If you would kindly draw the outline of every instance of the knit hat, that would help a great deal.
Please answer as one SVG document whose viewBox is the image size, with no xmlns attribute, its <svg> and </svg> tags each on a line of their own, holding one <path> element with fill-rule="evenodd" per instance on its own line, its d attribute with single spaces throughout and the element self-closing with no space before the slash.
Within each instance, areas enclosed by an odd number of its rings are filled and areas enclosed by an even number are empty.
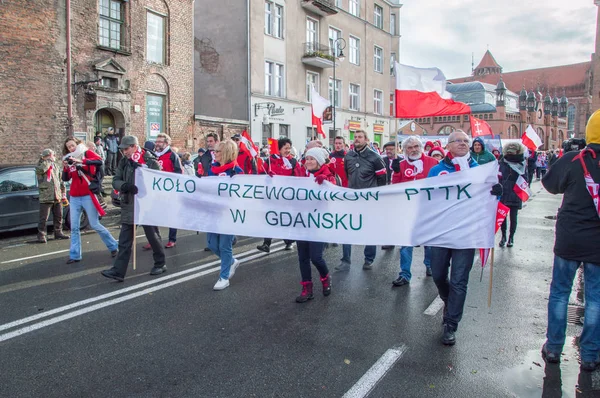
<svg viewBox="0 0 600 398">
<path fill-rule="evenodd" d="M 521 143 L 517 142 L 512 142 L 505 144 L 502 150 L 504 156 L 509 155 L 519 155 L 524 154 L 525 148 Z"/>
<path fill-rule="evenodd" d="M 146 141 L 144 144 L 144 149 L 152 151 L 154 151 L 155 147 L 155 143 L 151 141 Z"/>
<path fill-rule="evenodd" d="M 326 161 L 326 152 L 321 148 L 319 148 L 315 147 L 310 149 L 305 153 L 305 157 L 311 156 L 312 157 L 316 160 L 319 166 L 322 166 Z"/>
<path fill-rule="evenodd" d="M 435 146 L 429 151 L 428 156 L 433 157 L 434 154 L 438 154 L 442 156 L 443 157 L 445 157 L 445 153 L 444 149 L 438 146 Z"/>
<path fill-rule="evenodd" d="M 44 149 L 41 154 L 41 156 L 42 158 L 48 156 L 55 154 L 53 153 L 55 152 L 51 149 Z"/>
<path fill-rule="evenodd" d="M 592 115 L 588 121 L 586 128 L 586 144 L 600 144 L 600 110 L 596 110 Z"/>
<path fill-rule="evenodd" d="M 432 147 L 433 148 L 435 146 L 433 142 L 431 141 L 427 141 L 424 146 L 424 148 L 428 146 Z"/>
</svg>

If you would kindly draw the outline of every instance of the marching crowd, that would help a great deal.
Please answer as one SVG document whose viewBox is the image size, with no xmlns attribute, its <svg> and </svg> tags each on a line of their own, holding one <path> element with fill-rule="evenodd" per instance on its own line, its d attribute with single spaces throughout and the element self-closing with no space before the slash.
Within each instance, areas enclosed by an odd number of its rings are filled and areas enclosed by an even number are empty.
<svg viewBox="0 0 600 398">
<path fill-rule="evenodd" d="M 193 162 L 188 152 L 179 157 L 167 134 L 159 134 L 155 141 L 140 146 L 135 136 L 126 136 L 119 140 L 110 128 L 106 138 L 96 137 L 93 146 L 87 146 L 71 136 L 64 143 L 62 164 L 58 162 L 52 149 L 43 150 L 37 169 L 42 205 L 40 209 L 39 241 L 46 242 L 46 221 L 50 211 L 58 212 L 65 195 L 65 182 L 70 182 L 71 224 L 71 245 L 68 263 L 82 261 L 79 220 L 82 209 L 86 212 L 92 228 L 97 231 L 114 260 L 113 267 L 102 272 L 103 277 L 124 281 L 131 254 L 134 234 L 133 203 L 138 190 L 135 184 L 135 168 L 144 167 L 202 178 L 243 174 L 263 174 L 311 178 L 319 184 L 326 182 L 351 189 L 361 189 L 401 183 L 462 171 L 493 161 L 499 161 L 499 180 L 489 191 L 510 209 L 508 218 L 502 223 L 500 246 L 512 247 L 515 243 L 518 213 L 524 203 L 514 188 L 520 177 L 531 183 L 534 169 L 540 171 L 542 183 L 550 193 L 564 193 L 564 202 L 558 213 L 553 277 L 550 296 L 547 342 L 542 352 L 549 362 L 558 362 L 565 338 L 567 302 L 576 269 L 583 263 L 586 281 L 586 316 L 581 341 L 583 369 L 592 369 L 598 366 L 600 346 L 600 266 L 600 208 L 598 204 L 598 184 L 594 181 L 600 181 L 600 111 L 590 118 L 586 131 L 587 147 L 555 154 L 557 159 L 548 160 L 547 153 L 529 153 L 521 143 L 511 142 L 504 145 L 501 153 L 488 151 L 482 138 L 470 139 L 465 132 L 458 130 L 450 134 L 445 148 L 438 142 L 422 143 L 418 137 L 405 138 L 400 147 L 394 142 L 385 143 L 382 156 L 363 130 L 355 131 L 353 143 L 346 143 L 344 137 L 336 137 L 331 153 L 317 140 L 309 142 L 302 156 L 298 156 L 289 138 L 280 138 L 265 156 L 253 156 L 242 135 L 234 135 L 231 140 L 220 141 L 218 135 L 211 133 L 205 137 L 206 148 L 201 148 Z M 455 333 L 461 320 L 476 248 L 458 249 L 424 246 L 425 275 L 431 276 L 444 303 L 442 343 L 449 346 L 456 342 Z M 302 290 L 296 301 L 301 304 L 314 298 L 311 262 L 318 271 L 324 297 L 332 293 L 332 275 L 323 255 L 327 242 L 297 241 L 296 246 L 300 270 Z M 207 233 L 207 247 L 221 259 L 221 272 L 213 290 L 227 289 L 240 263 L 233 255 L 234 235 Z M 121 208 L 121 231 L 117 242 L 99 221 L 104 212 L 99 191 L 103 170 L 113 177 L 113 188 L 119 192 Z M 143 226 L 148 242 L 144 249 L 153 251 L 154 265 L 150 274 L 159 275 L 167 271 L 164 249 L 176 246 L 177 230 L 170 228 L 167 245 L 163 246 L 158 227 Z M 414 247 L 400 247 L 399 276 L 393 280 L 394 287 L 410 284 Z M 340 273 L 351 268 L 351 245 L 343 244 L 340 262 L 334 269 Z M 363 270 L 372 270 L 377 251 L 376 246 L 365 246 Z M 256 249 L 269 254 L 272 239 L 267 238 Z M 57 222 L 53 230 L 57 239 L 68 239 Z M 292 250 L 294 241 L 285 241 L 285 250 Z M 123 156 L 117 164 L 117 154 L 120 150 Z M 394 246 L 383 246 L 382 250 L 392 250 Z"/>
</svg>

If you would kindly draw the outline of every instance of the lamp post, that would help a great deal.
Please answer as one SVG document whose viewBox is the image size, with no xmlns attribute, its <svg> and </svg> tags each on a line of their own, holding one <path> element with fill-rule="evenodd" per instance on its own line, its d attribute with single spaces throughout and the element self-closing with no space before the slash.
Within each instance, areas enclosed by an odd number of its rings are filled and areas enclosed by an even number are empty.
<svg viewBox="0 0 600 398">
<path fill-rule="evenodd" d="M 339 37 L 333 41 L 333 72 L 332 95 L 332 110 L 333 126 L 334 134 L 338 135 L 337 134 L 336 127 L 336 88 L 337 84 L 336 77 L 336 62 L 338 59 L 342 63 L 345 57 L 342 50 L 346 47 L 346 43 L 343 38 Z"/>
</svg>

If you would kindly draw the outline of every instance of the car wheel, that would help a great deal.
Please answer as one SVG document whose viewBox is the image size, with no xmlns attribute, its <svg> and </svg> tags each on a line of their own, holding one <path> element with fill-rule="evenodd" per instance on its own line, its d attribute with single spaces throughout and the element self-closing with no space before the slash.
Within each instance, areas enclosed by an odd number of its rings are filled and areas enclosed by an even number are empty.
<svg viewBox="0 0 600 398">
<path fill-rule="evenodd" d="M 88 217 L 85 211 L 82 211 L 82 213 L 80 217 L 80 230 L 82 230 L 88 228 L 90 224 L 89 221 Z M 68 209 L 64 212 L 64 227 L 69 230 L 71 230 L 70 217 L 70 208 L 66 208 Z"/>
</svg>

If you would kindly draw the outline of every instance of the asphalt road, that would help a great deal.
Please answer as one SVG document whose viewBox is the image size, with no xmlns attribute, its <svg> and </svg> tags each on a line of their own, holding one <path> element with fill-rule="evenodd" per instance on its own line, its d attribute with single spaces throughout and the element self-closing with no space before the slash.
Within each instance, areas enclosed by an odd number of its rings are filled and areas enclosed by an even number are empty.
<svg viewBox="0 0 600 398">
<path fill-rule="evenodd" d="M 547 299 L 551 274 L 554 221 L 544 218 L 555 213 L 561 199 L 548 194 L 536 182 L 533 187 L 535 195 L 521 212 L 515 248 L 496 249 L 492 306 L 487 308 L 489 264 L 480 283 L 480 265 L 473 267 L 465 311 L 454 348 L 440 345 L 441 313 L 435 302 L 437 292 L 422 263 L 423 248 L 415 249 L 411 285 L 395 288 L 390 283 L 398 274 L 399 251 L 378 252 L 373 271 L 362 271 L 362 250 L 353 249 L 353 268 L 348 272 L 333 272 L 333 293 L 323 298 L 315 271 L 315 299 L 302 305 L 293 302 L 300 289 L 296 251 L 283 251 L 283 244 L 277 239 L 269 256 L 256 252 L 257 239 L 240 238 L 234 252 L 243 261 L 227 289 L 217 293 L 211 289 L 219 275 L 217 258 L 204 250 L 205 235 L 180 230 L 177 247 L 167 251 L 168 273 L 151 278 L 151 254 L 140 250 L 146 240 L 139 228 L 137 271 L 130 269 L 124 284 L 104 279 L 98 272 L 111 266 L 110 255 L 94 232 L 83 236 L 83 262 L 67 266 L 68 242 L 52 241 L 45 245 L 28 243 L 33 235 L 13 234 L 0 242 L 0 397 L 350 397 L 600 397 L 600 371 L 579 374 L 576 339 L 581 326 L 571 323 L 561 366 L 545 365 L 538 351 L 544 342 Z M 326 259 L 331 268 L 339 262 L 341 247 L 326 250 Z M 111 232 L 118 237 L 118 228 L 112 225 Z"/>
</svg>

